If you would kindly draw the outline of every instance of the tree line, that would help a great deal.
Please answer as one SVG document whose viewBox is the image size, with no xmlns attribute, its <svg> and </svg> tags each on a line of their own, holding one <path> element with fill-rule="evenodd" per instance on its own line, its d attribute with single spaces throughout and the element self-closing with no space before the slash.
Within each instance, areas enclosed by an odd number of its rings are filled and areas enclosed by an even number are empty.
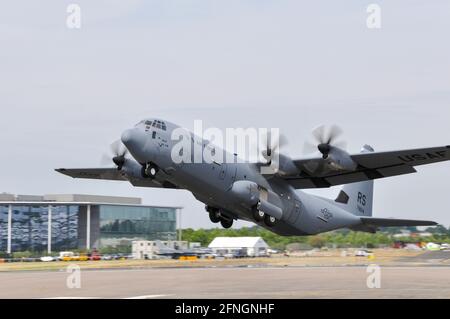
<svg viewBox="0 0 450 319">
<path fill-rule="evenodd" d="M 222 229 L 218 228 L 212 229 L 199 229 L 195 230 L 190 228 L 182 230 L 182 238 L 184 241 L 197 242 L 206 247 L 216 237 L 262 237 L 271 248 L 275 249 L 284 250 L 292 244 L 298 244 L 306 248 L 336 247 L 334 248 L 361 247 L 374 248 L 391 246 L 396 242 L 401 241 L 406 243 L 413 242 L 435 242 L 437 243 L 450 242 L 450 230 L 441 225 L 429 228 L 424 231 L 431 233 L 432 237 L 420 237 L 420 232 L 414 227 L 397 227 L 381 229 L 375 234 L 345 230 L 340 230 L 312 236 L 280 236 L 263 228 L 258 226 L 235 229 Z M 402 230 L 408 230 L 412 232 L 417 232 L 419 236 L 413 237 L 406 236 L 397 238 L 392 235 L 398 233 Z"/>
</svg>

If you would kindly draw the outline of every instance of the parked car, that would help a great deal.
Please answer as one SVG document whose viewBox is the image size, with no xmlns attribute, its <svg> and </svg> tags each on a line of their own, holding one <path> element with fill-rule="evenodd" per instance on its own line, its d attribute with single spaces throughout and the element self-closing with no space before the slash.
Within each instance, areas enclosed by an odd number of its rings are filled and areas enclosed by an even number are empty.
<svg viewBox="0 0 450 319">
<path fill-rule="evenodd" d="M 358 250 L 355 254 L 356 257 L 367 257 L 373 254 L 371 253 L 373 252 L 371 252 L 367 250 Z"/>
<path fill-rule="evenodd" d="M 88 258 L 93 261 L 97 261 L 102 260 L 102 257 L 98 254 L 93 254 Z"/>
<path fill-rule="evenodd" d="M 69 260 L 68 256 L 69 257 L 73 257 L 75 254 L 73 252 L 69 251 L 63 251 L 59 253 L 58 260 L 63 261 L 65 261 L 65 259 Z"/>
</svg>

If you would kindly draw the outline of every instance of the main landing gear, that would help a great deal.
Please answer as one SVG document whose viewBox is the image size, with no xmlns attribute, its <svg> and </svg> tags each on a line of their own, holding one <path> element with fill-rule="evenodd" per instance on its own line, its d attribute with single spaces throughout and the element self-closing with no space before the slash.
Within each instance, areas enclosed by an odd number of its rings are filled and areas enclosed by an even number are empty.
<svg viewBox="0 0 450 319">
<path fill-rule="evenodd" d="M 255 221 L 259 223 L 260 222 L 264 222 L 265 225 L 269 227 L 273 227 L 276 225 L 277 221 L 277 219 L 271 216 L 264 213 L 263 211 L 259 210 L 258 205 L 256 205 L 252 207 L 252 215 Z"/>
<path fill-rule="evenodd" d="M 221 221 L 220 222 L 223 228 L 227 229 L 231 228 L 233 224 L 233 220 L 231 219 L 221 219 Z"/>
<path fill-rule="evenodd" d="M 265 216 L 265 213 L 259 210 L 257 205 L 256 205 L 252 207 L 252 213 L 253 217 L 256 222 L 260 222 L 264 220 Z"/>
<path fill-rule="evenodd" d="M 275 226 L 277 222 L 276 218 L 273 217 L 268 215 L 265 215 L 264 219 L 264 223 L 269 227 L 273 227 Z"/>
<path fill-rule="evenodd" d="M 209 212 L 209 217 L 212 223 L 219 223 L 221 220 L 219 210 L 215 209 L 211 209 L 207 212 Z"/>
<path fill-rule="evenodd" d="M 148 163 L 142 167 L 142 169 L 141 173 L 144 178 L 149 178 L 154 179 L 159 170 L 159 168 L 156 164 L 150 163 Z"/>
<path fill-rule="evenodd" d="M 219 223 L 221 224 L 223 228 L 227 229 L 232 227 L 233 223 L 233 219 L 220 213 L 219 209 L 207 206 L 206 205 L 206 210 L 208 211 L 211 222 L 215 223 Z"/>
</svg>

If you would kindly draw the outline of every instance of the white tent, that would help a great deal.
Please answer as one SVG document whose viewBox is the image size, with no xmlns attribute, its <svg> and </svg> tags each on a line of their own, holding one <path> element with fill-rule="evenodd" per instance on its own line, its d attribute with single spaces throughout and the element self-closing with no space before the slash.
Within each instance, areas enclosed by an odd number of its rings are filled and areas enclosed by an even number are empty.
<svg viewBox="0 0 450 319">
<path fill-rule="evenodd" d="M 267 254 L 267 250 L 269 247 L 265 241 L 260 237 L 217 237 L 207 246 L 215 253 L 221 255 L 232 254 L 236 256 L 242 257 L 251 256 L 249 257 L 266 256 Z"/>
</svg>

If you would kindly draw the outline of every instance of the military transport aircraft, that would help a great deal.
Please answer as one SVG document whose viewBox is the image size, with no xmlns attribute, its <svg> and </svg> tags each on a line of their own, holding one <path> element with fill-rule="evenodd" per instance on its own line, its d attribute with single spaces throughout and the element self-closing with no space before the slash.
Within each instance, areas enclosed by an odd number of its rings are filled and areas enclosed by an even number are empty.
<svg viewBox="0 0 450 319">
<path fill-rule="evenodd" d="M 180 126 L 158 119 L 148 119 L 142 121 L 132 128 L 125 131 L 118 142 L 114 146 L 116 154 L 112 159 L 116 168 L 56 169 L 60 173 L 76 178 L 128 181 L 133 185 L 139 187 L 182 189 L 190 191 L 198 200 L 204 203 L 212 223 L 220 223 L 225 228 L 230 228 L 235 220 L 240 219 L 256 223 L 280 235 L 310 235 L 342 228 L 375 233 L 379 227 L 400 226 L 420 226 L 437 225 L 431 221 L 410 220 L 372 217 L 374 179 L 389 177 L 416 172 L 417 166 L 450 160 L 450 146 L 410 150 L 383 152 L 376 152 L 366 144 L 359 154 L 350 154 L 333 142 L 340 133 L 336 127 L 326 130 L 322 127 L 315 131 L 317 155 L 297 159 L 281 154 L 277 144 L 268 139 L 264 157 L 269 165 L 276 155 L 278 169 L 271 174 L 262 174 L 260 169 L 261 163 L 244 162 L 210 163 L 176 163 L 172 160 L 171 151 L 176 142 L 172 138 L 172 132 Z M 344 185 L 336 199 L 327 199 L 302 192 L 301 189 L 326 188 L 338 185 Z M 202 148 L 215 146 L 207 143 L 190 132 L 193 143 L 199 143 Z"/>
</svg>

